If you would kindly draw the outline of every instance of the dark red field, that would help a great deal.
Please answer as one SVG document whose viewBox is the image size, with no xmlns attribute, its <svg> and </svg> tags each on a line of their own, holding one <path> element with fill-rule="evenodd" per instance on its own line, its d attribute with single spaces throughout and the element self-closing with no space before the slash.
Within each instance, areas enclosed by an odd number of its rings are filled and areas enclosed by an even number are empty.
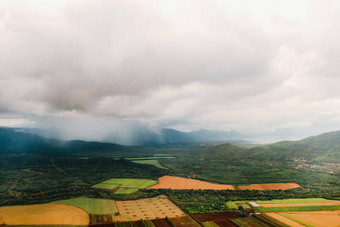
<svg viewBox="0 0 340 227">
<path fill-rule="evenodd" d="M 233 219 L 237 218 L 237 216 L 236 214 L 226 213 L 220 213 L 218 214 L 199 214 L 193 215 L 196 219 L 202 222 L 212 221 L 216 223 L 217 225 L 225 227 L 234 227 L 235 225 L 233 223 L 229 222 L 227 218 Z"/>
<path fill-rule="evenodd" d="M 172 227 L 170 223 L 165 219 L 154 219 L 156 220 L 152 220 L 152 221 L 156 227 Z"/>
</svg>

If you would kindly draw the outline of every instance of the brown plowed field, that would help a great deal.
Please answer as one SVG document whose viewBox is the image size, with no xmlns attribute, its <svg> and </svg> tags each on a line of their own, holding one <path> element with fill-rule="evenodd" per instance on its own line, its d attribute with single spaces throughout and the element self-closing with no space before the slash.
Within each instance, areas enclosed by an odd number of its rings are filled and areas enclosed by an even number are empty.
<svg viewBox="0 0 340 227">
<path fill-rule="evenodd" d="M 61 204 L 48 203 L 48 204 L 31 205 L 17 206 L 12 206 L 0 207 L 0 217 L 6 225 L 89 225 L 90 219 L 88 213 L 81 209 L 77 207 Z"/>
<path fill-rule="evenodd" d="M 296 188 L 302 187 L 296 183 L 267 183 L 265 184 L 253 184 L 245 186 L 238 186 L 238 189 L 243 190 L 248 190 L 246 189 L 253 190 L 286 190 Z"/>
<path fill-rule="evenodd" d="M 231 185 L 216 184 L 202 181 L 198 180 L 184 178 L 171 176 L 163 176 L 158 179 L 158 184 L 149 187 L 149 189 L 181 189 L 179 190 L 188 189 L 192 189 L 197 190 L 201 189 L 202 190 L 208 189 L 215 190 L 228 190 L 226 189 L 234 190 L 234 187 Z"/>
<path fill-rule="evenodd" d="M 267 213 L 265 214 L 279 221 L 292 227 L 305 227 L 305 226 L 298 223 L 294 221 L 289 219 L 289 218 L 284 217 L 277 213 Z"/>
<path fill-rule="evenodd" d="M 198 220 L 202 222 L 212 221 L 219 225 L 220 226 L 224 226 L 228 227 L 228 226 L 232 227 L 237 226 L 227 220 L 228 218 L 233 219 L 237 218 L 238 216 L 235 214 L 224 213 L 220 213 L 218 214 L 198 214 L 193 216 Z"/>
<path fill-rule="evenodd" d="M 340 205 L 340 201 L 329 201 L 331 202 L 314 203 L 294 203 L 278 204 L 260 204 L 262 208 L 263 207 L 287 207 L 304 206 L 325 206 L 336 205 Z"/>
<path fill-rule="evenodd" d="M 201 225 L 199 224 L 190 217 L 190 216 L 187 215 L 179 218 L 170 218 L 171 222 L 177 227 L 201 227 Z"/>
<path fill-rule="evenodd" d="M 165 219 L 154 219 L 156 220 L 152 220 L 152 221 L 156 227 L 172 227 L 170 223 Z"/>
<path fill-rule="evenodd" d="M 115 201 L 120 215 L 111 215 L 114 222 L 136 221 L 141 219 L 146 220 L 150 220 L 159 218 L 172 217 L 181 217 L 187 215 L 164 195 L 153 198 L 141 199 L 137 200 L 121 201 Z"/>
<path fill-rule="evenodd" d="M 340 210 L 335 210 L 337 211 L 320 211 L 300 212 L 287 212 L 287 214 L 306 222 L 314 226 L 323 227 L 339 227 L 340 225 Z"/>
</svg>

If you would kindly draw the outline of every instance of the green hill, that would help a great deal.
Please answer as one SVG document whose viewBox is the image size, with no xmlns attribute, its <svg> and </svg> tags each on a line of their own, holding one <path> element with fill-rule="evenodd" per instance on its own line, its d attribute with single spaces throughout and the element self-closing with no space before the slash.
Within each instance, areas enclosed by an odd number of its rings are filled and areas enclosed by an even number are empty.
<svg viewBox="0 0 340 227">
<path fill-rule="evenodd" d="M 274 160 L 278 161 L 289 160 L 305 160 L 309 162 L 333 162 L 340 163 L 340 131 L 331 132 L 322 134 L 318 136 L 309 137 L 305 139 L 297 141 L 284 141 L 268 145 L 260 146 L 250 149 L 249 153 L 249 158 L 260 158 L 268 160 Z"/>
</svg>

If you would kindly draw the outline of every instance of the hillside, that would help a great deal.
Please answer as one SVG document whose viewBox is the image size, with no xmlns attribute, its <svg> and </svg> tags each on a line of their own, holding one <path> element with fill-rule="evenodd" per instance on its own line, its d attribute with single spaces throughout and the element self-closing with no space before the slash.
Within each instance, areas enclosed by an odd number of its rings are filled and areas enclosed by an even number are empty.
<svg viewBox="0 0 340 227">
<path fill-rule="evenodd" d="M 88 142 L 78 140 L 74 141 L 64 141 L 53 139 L 45 138 L 35 134 L 25 133 L 13 128 L 0 128 L 0 154 L 17 154 L 21 153 L 26 154 L 56 155 L 75 155 L 79 154 L 84 155 L 98 154 L 99 153 L 103 155 L 107 153 L 114 153 L 131 152 L 135 150 L 133 148 L 110 143 Z"/>
<path fill-rule="evenodd" d="M 340 131 L 331 132 L 322 134 L 318 136 L 313 136 L 302 140 L 296 141 L 284 141 L 268 145 L 259 146 L 249 150 L 250 158 L 259 158 L 269 160 L 274 160 L 278 161 L 283 160 L 305 160 L 311 162 L 340 162 Z"/>
</svg>

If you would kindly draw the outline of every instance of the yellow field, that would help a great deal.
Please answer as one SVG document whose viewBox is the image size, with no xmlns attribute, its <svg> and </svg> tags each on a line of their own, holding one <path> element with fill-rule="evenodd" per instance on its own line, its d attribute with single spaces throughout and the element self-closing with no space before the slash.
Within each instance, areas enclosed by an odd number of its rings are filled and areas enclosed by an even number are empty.
<svg viewBox="0 0 340 227">
<path fill-rule="evenodd" d="M 296 188 L 300 188 L 301 186 L 296 183 L 266 183 L 262 184 L 254 184 L 243 186 L 238 186 L 238 189 L 243 190 L 280 190 L 286 190 Z"/>
<path fill-rule="evenodd" d="M 152 198 L 124 201 L 116 201 L 117 206 L 119 211 L 119 215 L 113 215 L 112 218 L 115 222 L 133 221 L 142 219 L 144 220 L 148 220 L 167 217 L 172 218 L 185 216 L 186 214 L 165 196 L 157 196 L 159 197 Z"/>
<path fill-rule="evenodd" d="M 88 225 L 90 221 L 89 216 L 85 211 L 79 208 L 72 206 L 61 204 L 57 204 L 49 203 L 47 204 L 32 205 L 14 206 L 10 206 L 0 207 L 0 225 L 2 221 L 2 223 L 8 225 Z"/>
<path fill-rule="evenodd" d="M 296 227 L 303 226 L 305 226 L 301 224 L 306 223 L 312 226 L 319 227 L 339 227 L 340 225 L 340 210 L 337 210 L 333 211 L 307 211 L 291 212 L 287 212 L 281 213 L 282 215 L 278 213 L 267 213 L 265 214 L 280 221 L 290 226 Z M 300 225 L 298 222 L 299 220 L 301 223 Z"/>
<path fill-rule="evenodd" d="M 337 211 L 320 211 L 300 212 L 286 212 L 290 215 L 298 219 L 308 223 L 314 226 L 323 227 L 339 227 L 340 225 L 340 210 L 335 210 Z"/>
<path fill-rule="evenodd" d="M 290 220 L 290 219 L 280 215 L 281 214 L 275 213 L 267 213 L 265 214 L 287 225 L 293 227 L 304 227 L 304 225 L 298 223 L 292 220 Z"/>
</svg>

